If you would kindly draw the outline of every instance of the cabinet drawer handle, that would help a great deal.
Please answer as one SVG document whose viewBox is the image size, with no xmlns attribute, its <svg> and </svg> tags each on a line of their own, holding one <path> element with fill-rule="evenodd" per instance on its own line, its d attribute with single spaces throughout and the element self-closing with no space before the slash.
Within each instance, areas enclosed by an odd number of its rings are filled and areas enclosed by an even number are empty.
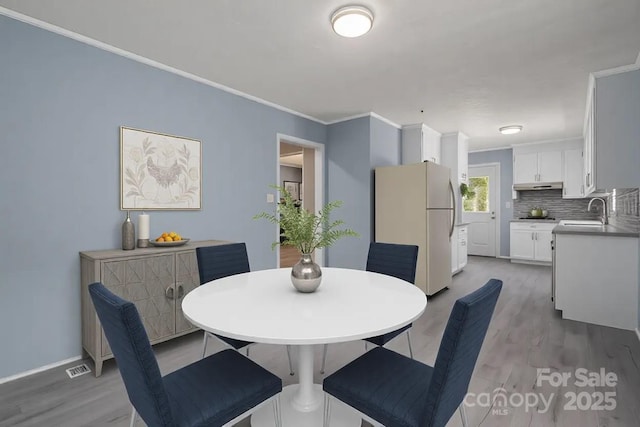
<svg viewBox="0 0 640 427">
<path fill-rule="evenodd" d="M 532 231 L 531 236 L 531 240 L 534 240 L 534 234 Z"/>
<path fill-rule="evenodd" d="M 183 298 L 184 294 L 184 289 L 182 283 L 178 284 L 178 299 L 179 299 Z"/>
<path fill-rule="evenodd" d="M 171 300 L 175 299 L 174 296 L 174 290 L 173 286 L 170 286 L 166 288 L 165 293 L 166 298 Z"/>
</svg>

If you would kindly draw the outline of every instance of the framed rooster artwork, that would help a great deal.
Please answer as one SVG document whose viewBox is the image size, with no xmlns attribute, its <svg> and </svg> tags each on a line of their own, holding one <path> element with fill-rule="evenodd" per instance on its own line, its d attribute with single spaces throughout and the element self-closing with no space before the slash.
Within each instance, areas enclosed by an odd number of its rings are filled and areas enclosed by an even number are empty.
<svg viewBox="0 0 640 427">
<path fill-rule="evenodd" d="M 193 139 L 125 127 L 120 127 L 120 154 L 121 210 L 201 210 L 201 141 Z"/>
</svg>

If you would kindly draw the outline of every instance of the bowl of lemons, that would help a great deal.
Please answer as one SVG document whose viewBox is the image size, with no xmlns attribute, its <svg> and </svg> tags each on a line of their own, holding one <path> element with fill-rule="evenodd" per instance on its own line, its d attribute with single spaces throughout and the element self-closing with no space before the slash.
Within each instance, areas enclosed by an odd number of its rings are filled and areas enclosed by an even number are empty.
<svg viewBox="0 0 640 427">
<path fill-rule="evenodd" d="M 163 233 L 155 239 L 150 239 L 149 243 L 153 246 L 159 247 L 176 246 L 180 246 L 186 244 L 190 239 L 182 237 L 181 235 L 173 231 Z"/>
</svg>

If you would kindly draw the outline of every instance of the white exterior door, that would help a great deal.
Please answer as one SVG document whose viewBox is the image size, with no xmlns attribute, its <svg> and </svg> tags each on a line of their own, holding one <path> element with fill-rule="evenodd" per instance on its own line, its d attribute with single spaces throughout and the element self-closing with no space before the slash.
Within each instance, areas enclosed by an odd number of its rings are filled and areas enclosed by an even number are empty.
<svg viewBox="0 0 640 427">
<path fill-rule="evenodd" d="M 487 166 L 469 166 L 469 187 L 476 195 L 472 198 L 463 198 L 463 221 L 469 223 L 467 241 L 469 255 L 477 255 L 493 257 L 497 256 L 496 247 L 496 227 L 499 198 L 497 192 L 499 187 L 498 180 L 497 166 L 491 165 Z"/>
</svg>

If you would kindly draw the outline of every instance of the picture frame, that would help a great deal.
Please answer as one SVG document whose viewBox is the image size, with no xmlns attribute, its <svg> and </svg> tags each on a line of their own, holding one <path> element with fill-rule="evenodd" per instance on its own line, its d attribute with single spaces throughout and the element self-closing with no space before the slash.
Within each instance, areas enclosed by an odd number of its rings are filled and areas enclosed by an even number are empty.
<svg viewBox="0 0 640 427">
<path fill-rule="evenodd" d="M 200 210 L 202 197 L 202 149 L 200 140 L 121 126 L 120 131 L 120 210 Z"/>
<path fill-rule="evenodd" d="M 283 181 L 283 186 L 286 191 L 292 196 L 293 200 L 301 200 L 300 197 L 300 182 L 290 181 Z"/>
</svg>

